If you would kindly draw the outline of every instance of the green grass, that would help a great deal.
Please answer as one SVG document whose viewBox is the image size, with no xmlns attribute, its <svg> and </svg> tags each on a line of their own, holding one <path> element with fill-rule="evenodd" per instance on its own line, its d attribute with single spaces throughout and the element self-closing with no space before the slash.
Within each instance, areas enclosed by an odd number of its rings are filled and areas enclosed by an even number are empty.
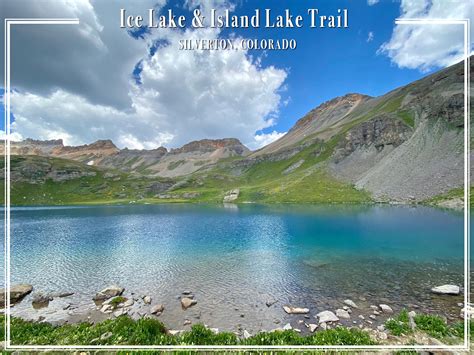
<svg viewBox="0 0 474 355">
<path fill-rule="evenodd" d="M 415 324 L 415 330 L 420 331 L 430 336 L 441 340 L 446 343 L 450 342 L 452 339 L 447 338 L 463 338 L 464 334 L 464 322 L 459 322 L 448 325 L 445 320 L 439 316 L 428 314 L 418 314 L 413 317 Z M 409 318 L 407 310 L 402 310 L 398 315 L 393 318 L 389 319 L 385 322 L 385 328 L 392 334 L 396 336 L 400 336 L 413 334 L 414 330 L 409 325 Z M 470 330 L 471 336 L 474 335 L 474 327 L 470 322 Z"/>
<path fill-rule="evenodd" d="M 85 345 L 89 344 L 104 345 L 372 345 L 376 343 L 371 339 L 368 333 L 358 329 L 351 329 L 340 327 L 324 331 L 320 331 L 308 336 L 302 336 L 292 330 L 259 333 L 247 339 L 239 339 L 234 333 L 224 332 L 216 334 L 201 324 L 192 325 L 191 330 L 178 335 L 169 335 L 161 322 L 155 319 L 142 318 L 136 321 L 127 316 L 121 316 L 112 320 L 107 320 L 97 324 L 84 323 L 56 326 L 46 323 L 39 323 L 12 317 L 11 330 L 12 344 L 19 345 Z M 4 340 L 4 317 L 1 326 L 2 332 L 0 340 Z M 110 334 L 109 338 L 103 334 Z"/>
<path fill-rule="evenodd" d="M 410 327 L 409 324 L 409 320 L 408 313 L 406 310 L 402 310 L 396 317 L 389 319 L 385 322 L 385 328 L 390 331 L 390 333 L 396 336 L 408 335 L 413 333 L 413 331 Z"/>
<path fill-rule="evenodd" d="M 50 324 L 23 320 L 15 317 L 11 317 L 11 334 L 12 344 L 19 345 L 86 345 L 90 344 L 103 345 L 372 345 L 377 344 L 366 331 L 355 328 L 348 328 L 340 326 L 327 330 L 319 330 L 312 334 L 304 336 L 293 330 L 266 332 L 256 334 L 247 339 L 240 339 L 235 333 L 229 332 L 216 333 L 201 324 L 194 324 L 190 330 L 176 335 L 170 335 L 164 325 L 158 319 L 146 318 L 134 320 L 127 316 L 122 316 L 94 324 L 90 323 L 68 324 L 56 326 Z M 458 340 L 464 336 L 464 322 L 458 322 L 448 326 L 440 316 L 421 314 L 414 317 L 417 330 L 439 339 L 447 344 Z M 411 336 L 413 332 L 408 325 L 408 315 L 407 311 L 403 311 L 394 318 L 389 320 L 384 325 L 391 334 L 398 336 Z M 0 341 L 5 340 L 4 329 L 5 318 L 0 317 Z M 470 325 L 470 336 L 474 336 L 474 326 Z M 409 343 L 415 344 L 413 338 L 408 338 Z"/>
</svg>

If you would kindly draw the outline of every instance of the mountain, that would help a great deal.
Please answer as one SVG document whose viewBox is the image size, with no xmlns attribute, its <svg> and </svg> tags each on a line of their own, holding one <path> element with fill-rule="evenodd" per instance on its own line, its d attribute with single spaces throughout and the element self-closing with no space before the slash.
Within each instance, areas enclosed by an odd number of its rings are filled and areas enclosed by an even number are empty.
<svg viewBox="0 0 474 355">
<path fill-rule="evenodd" d="M 111 140 L 100 140 L 93 143 L 79 146 L 64 146 L 62 140 L 41 141 L 30 139 L 11 143 L 11 155 L 33 155 L 68 159 L 103 168 L 117 169 L 126 172 L 137 173 L 148 176 L 173 177 L 187 175 L 207 165 L 214 164 L 220 160 L 226 158 L 244 156 L 250 152 L 239 140 L 231 138 L 214 140 L 206 139 L 189 143 L 180 148 L 168 150 L 163 147 L 150 150 L 131 150 L 126 148 L 122 150 L 118 149 Z M 5 147 L 1 146 L 0 152 L 2 155 Z"/>
<path fill-rule="evenodd" d="M 390 202 L 418 202 L 447 204 L 448 199 L 458 205 L 462 202 L 464 130 L 463 109 L 463 62 L 450 67 L 381 96 L 375 97 L 354 93 L 333 99 L 318 106 L 296 122 L 286 135 L 257 151 L 251 152 L 236 139 L 204 140 L 193 142 L 169 151 L 162 147 L 152 150 L 120 150 L 110 141 L 101 141 L 78 147 L 64 147 L 61 141 L 42 141 L 28 140 L 12 144 L 12 185 L 18 195 L 11 197 L 14 203 L 26 203 L 33 198 L 36 203 L 69 203 L 89 201 L 123 202 L 130 201 L 154 202 L 159 201 L 198 201 L 221 202 L 228 191 L 234 189 L 232 196 L 241 202 L 268 202 L 355 203 L 375 201 Z M 33 163 L 36 173 L 43 177 L 38 180 L 31 177 Z"/>
</svg>

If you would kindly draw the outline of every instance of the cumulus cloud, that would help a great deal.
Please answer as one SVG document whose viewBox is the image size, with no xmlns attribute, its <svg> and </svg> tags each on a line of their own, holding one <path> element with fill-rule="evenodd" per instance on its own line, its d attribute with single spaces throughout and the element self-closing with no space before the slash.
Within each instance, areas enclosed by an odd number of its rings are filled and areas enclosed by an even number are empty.
<svg viewBox="0 0 474 355">
<path fill-rule="evenodd" d="M 59 88 L 84 97 L 93 103 L 113 106 L 120 109 L 127 109 L 131 104 L 128 94 L 128 86 L 133 68 L 147 50 L 147 43 L 133 38 L 123 29 L 119 28 L 119 9 L 123 7 L 133 14 L 144 14 L 148 8 L 163 6 L 165 0 L 150 0 L 127 2 L 123 0 L 105 1 L 73 0 L 45 0 L 41 1 L 19 0 L 2 1 L 1 9 L 2 17 L 17 18 L 79 18 L 80 25 L 15 25 L 12 30 L 12 84 L 17 88 L 39 94 L 50 94 Z M 0 40 L 3 41 L 4 26 L 0 26 Z M 3 68 L 3 55 L 0 62 Z"/>
<path fill-rule="evenodd" d="M 370 43 L 369 42 L 373 41 L 374 37 L 374 34 L 371 30 L 369 33 L 368 31 L 368 36 L 366 42 Z"/>
<path fill-rule="evenodd" d="M 256 134 L 254 138 L 255 143 L 249 146 L 252 149 L 258 149 L 263 147 L 275 141 L 285 135 L 288 132 L 278 132 L 274 130 L 270 133 L 264 133 Z"/>
<path fill-rule="evenodd" d="M 375 4 L 379 3 L 379 0 L 367 0 L 367 4 L 370 6 L 377 5 Z"/>
<path fill-rule="evenodd" d="M 386 55 L 398 66 L 402 68 L 418 69 L 425 72 L 434 68 L 445 67 L 458 62 L 463 59 L 464 38 L 462 25 L 404 25 L 396 25 L 389 41 L 382 44 L 377 53 Z M 469 1 L 424 0 L 425 1 L 401 0 L 401 19 L 421 18 L 426 19 L 462 19 L 469 18 L 472 14 L 472 8 Z"/>
<path fill-rule="evenodd" d="M 185 39 L 217 39 L 222 35 L 218 29 L 152 30 L 142 39 L 134 39 L 118 26 L 118 15 L 121 5 L 131 13 L 140 13 L 140 9 L 132 9 L 131 4 L 96 2 L 92 4 L 84 0 L 62 0 L 66 3 L 73 3 L 85 10 L 89 19 L 89 34 L 84 36 L 84 47 L 73 49 L 65 42 L 77 40 L 79 34 L 69 29 L 70 38 L 54 27 L 42 38 L 36 38 L 39 47 L 45 42 L 60 41 L 79 58 L 72 58 L 60 53 L 60 59 L 55 58 L 56 54 L 45 52 L 40 59 L 45 70 L 44 76 L 53 72 L 53 79 L 35 76 L 19 80 L 13 75 L 18 92 L 12 95 L 12 110 L 17 118 L 11 129 L 23 137 L 30 137 L 44 139 L 63 138 L 67 144 L 83 144 L 99 139 L 112 139 L 119 147 L 140 148 L 152 148 L 162 145 L 176 147 L 195 139 L 210 138 L 237 137 L 245 144 L 258 146 L 263 138 L 255 133 L 274 125 L 281 99 L 281 92 L 287 73 L 283 70 L 270 66 L 262 67 L 259 58 L 252 57 L 245 50 L 193 51 L 180 51 L 178 41 Z M 132 80 L 132 70 L 140 61 L 140 69 L 135 74 L 137 81 Z M 188 0 L 186 7 L 201 6 L 194 0 Z M 212 0 L 206 0 L 203 6 L 215 6 Z M 150 47 L 158 47 L 157 51 L 150 55 Z M 62 78 L 66 73 L 66 67 L 72 78 Z M 28 67 L 33 60 L 24 61 L 23 66 Z M 153 7 L 148 3 L 140 5 L 147 8 Z M 54 68 L 59 61 L 63 68 Z M 71 85 L 79 78 L 82 83 Z M 83 23 L 81 12 L 77 13 Z M 69 17 L 63 14 L 57 17 Z"/>
</svg>

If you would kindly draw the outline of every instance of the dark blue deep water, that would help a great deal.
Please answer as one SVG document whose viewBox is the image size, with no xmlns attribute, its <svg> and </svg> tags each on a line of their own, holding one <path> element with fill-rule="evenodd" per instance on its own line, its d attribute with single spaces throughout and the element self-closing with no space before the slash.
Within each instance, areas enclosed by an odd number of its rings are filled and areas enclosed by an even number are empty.
<svg viewBox="0 0 474 355">
<path fill-rule="evenodd" d="M 433 296 L 429 291 L 431 287 L 451 282 L 463 287 L 463 214 L 425 207 L 387 206 L 318 206 L 296 205 L 274 206 L 243 205 L 239 206 L 181 205 L 144 205 L 76 207 L 16 208 L 12 210 L 12 283 L 27 282 L 43 292 L 74 291 L 77 297 L 90 302 L 91 295 L 109 284 L 116 283 L 137 294 L 150 294 L 168 307 L 163 316 L 165 321 L 180 324 L 177 296 L 185 289 L 195 293 L 199 305 L 191 311 L 216 326 L 231 328 L 228 324 L 248 323 L 256 327 L 268 327 L 278 315 L 265 309 L 265 299 L 275 299 L 280 304 L 289 303 L 321 310 L 336 306 L 347 298 L 369 303 L 388 302 L 396 309 L 413 303 L 428 311 L 458 314 L 456 303 L 462 299 Z"/>
</svg>

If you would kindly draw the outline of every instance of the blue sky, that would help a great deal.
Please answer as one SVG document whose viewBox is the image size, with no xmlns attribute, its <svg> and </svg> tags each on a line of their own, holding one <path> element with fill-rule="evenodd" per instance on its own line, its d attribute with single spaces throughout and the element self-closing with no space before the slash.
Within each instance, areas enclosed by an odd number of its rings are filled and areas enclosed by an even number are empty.
<svg viewBox="0 0 474 355">
<path fill-rule="evenodd" d="M 67 144 L 82 144 L 111 137 L 120 147 L 153 148 L 159 145 L 175 147 L 194 139 L 236 137 L 253 148 L 276 137 L 271 132 L 284 133 L 311 109 L 332 98 L 354 92 L 377 96 L 418 79 L 459 60 L 463 41 L 461 28 L 427 28 L 422 31 L 406 31 L 393 23 L 397 17 L 410 18 L 467 17 L 468 8 L 463 0 L 422 0 L 415 2 L 383 0 L 359 1 L 308 1 L 193 0 L 181 1 L 147 0 L 120 3 L 91 1 L 88 5 L 78 1 L 76 7 L 64 7 L 50 0 L 59 17 L 79 17 L 82 27 L 76 29 L 32 28 L 19 30 L 12 38 L 25 46 L 14 46 L 12 84 L 19 92 L 13 100 L 13 112 L 19 114 L 13 129 L 23 138 L 30 137 L 42 139 L 63 138 Z M 154 29 L 136 32 L 133 36 L 118 27 L 119 8 L 125 7 L 128 13 L 146 15 L 146 10 L 154 5 L 158 12 L 172 8 L 177 15 L 184 14 L 190 21 L 194 7 L 224 9 L 230 4 L 234 8 L 233 15 L 253 15 L 255 8 L 271 8 L 273 14 L 283 14 L 288 7 L 294 15 L 302 14 L 307 21 L 307 9 L 317 7 L 320 14 L 333 15 L 340 9 L 347 9 L 349 14 L 349 29 L 310 28 L 307 22 L 301 29 L 226 29 L 210 32 L 196 30 L 189 32 Z M 213 55 L 180 52 L 176 49 L 178 40 L 192 36 L 226 38 L 234 36 L 255 39 L 296 39 L 297 50 L 277 51 L 250 51 L 240 54 L 217 53 Z M 12 17 L 43 17 L 40 9 L 29 7 L 26 14 L 28 0 L 7 0 L 6 14 Z"/>
</svg>

